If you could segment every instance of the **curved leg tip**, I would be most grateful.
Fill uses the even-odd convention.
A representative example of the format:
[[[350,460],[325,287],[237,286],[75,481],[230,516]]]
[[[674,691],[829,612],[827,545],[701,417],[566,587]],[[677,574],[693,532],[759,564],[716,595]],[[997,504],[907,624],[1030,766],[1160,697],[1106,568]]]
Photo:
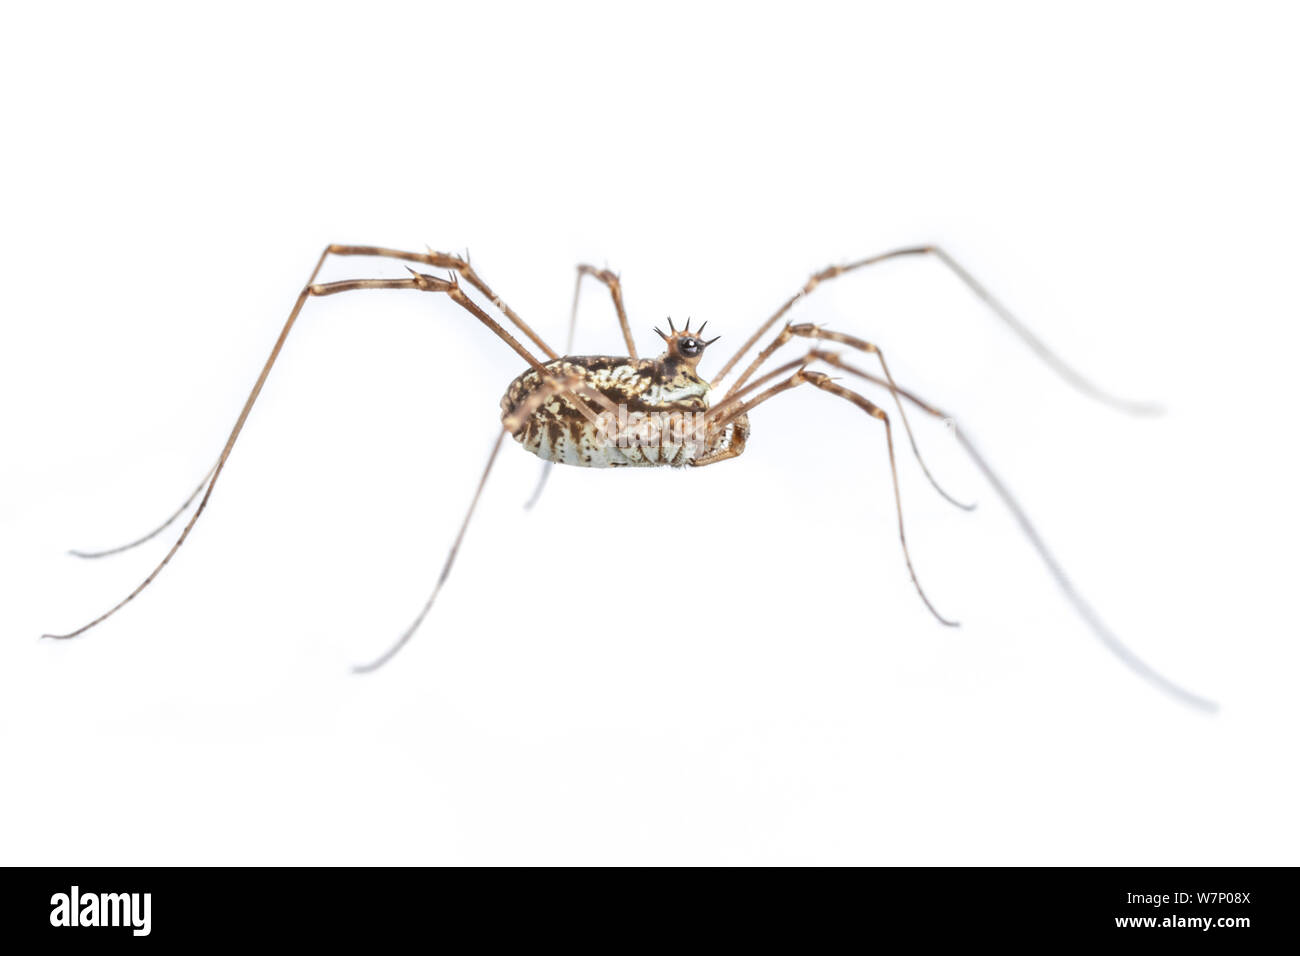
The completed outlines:
[[[947,618],[940,614],[934,606],[923,595],[923,601],[932,615],[938,622],[946,627],[957,628],[961,626],[960,622],[956,620]]]
[[[969,512],[975,510],[978,505],[974,502],[964,502],[954,497],[945,490],[930,473],[922,462],[922,469],[927,478],[932,486],[939,495],[952,505],[961,510]]]
[[[926,475],[935,491],[945,500],[950,504],[959,509],[967,512],[974,511],[977,506],[977,502],[965,502],[957,499],[950,494],[926,471]]]
[[[1103,400],[1119,411],[1138,417],[1159,417],[1167,414],[1167,408],[1162,404],[1154,402],[1133,401],[1103,396]]]
[[[97,559],[117,554],[131,549],[143,542],[136,542],[131,544],[107,550],[90,552],[73,549],[69,549],[65,554],[82,559]]]
[[[369,674],[375,672],[392,659],[405,643],[409,636],[409,634],[396,645],[377,658],[367,663],[355,664],[350,668],[350,672],[355,675]]]
[[[1156,681],[1157,685],[1185,705],[1209,715],[1217,715],[1221,709],[1218,702],[1198,695],[1161,678]]]

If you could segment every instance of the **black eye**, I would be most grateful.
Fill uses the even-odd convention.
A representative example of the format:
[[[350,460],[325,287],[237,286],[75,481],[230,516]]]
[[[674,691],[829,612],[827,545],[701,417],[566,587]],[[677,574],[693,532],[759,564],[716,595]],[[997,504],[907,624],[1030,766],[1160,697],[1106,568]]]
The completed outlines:
[[[693,357],[701,353],[703,348],[702,344],[696,338],[686,337],[680,340],[678,344],[679,351],[684,355],[688,357]]]

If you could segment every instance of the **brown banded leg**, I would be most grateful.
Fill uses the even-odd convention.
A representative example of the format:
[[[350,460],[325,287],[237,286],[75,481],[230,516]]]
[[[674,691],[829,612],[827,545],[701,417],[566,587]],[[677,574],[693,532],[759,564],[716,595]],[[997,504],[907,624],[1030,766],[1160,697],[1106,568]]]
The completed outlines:
[[[589,264],[578,264],[568,331],[565,347],[565,355],[572,354],[576,335],[576,325],[580,295],[584,278],[589,276],[605,284],[610,292],[630,359],[636,359],[638,355],[624,307],[620,277],[608,269],[599,269]],[[537,485],[524,506],[526,510],[531,510],[539,500],[555,462],[545,461],[542,465]]]
[[[1099,388],[1059,357],[1002,303],[946,252],[938,246],[927,245],[897,249],[847,264],[830,266],[812,275],[802,288],[765,321],[718,372],[711,384],[716,387],[744,355],[800,300],[810,294],[823,282],[875,264],[903,257],[930,256],[940,262],[1015,333],[1034,352],[1063,378],[1080,391],[1095,399],[1132,414],[1159,414],[1160,406],[1119,398]]]
[[[477,274],[470,265],[468,253],[464,258],[430,249],[425,253],[418,253],[373,246],[333,244],[326,249],[322,262],[327,255],[385,257],[453,270],[465,281],[485,296],[528,338],[550,359],[559,357]]]
[[[574,401],[578,395],[587,402],[579,401],[578,410],[593,426],[602,427],[603,422],[586,403],[600,407],[605,415],[617,415],[618,407],[600,391],[586,384],[583,376],[576,374],[570,377],[547,375],[542,376],[543,387],[535,390],[522,402],[503,417],[503,425],[508,433],[514,434],[538,408],[557,394],[562,394],[567,401]]]
[[[568,338],[566,345],[566,355],[570,352],[574,345],[578,304],[583,278],[589,276],[598,280],[608,287],[617,315],[621,331],[628,350],[628,356],[633,359],[639,358],[625,310],[619,276],[608,269],[599,269],[589,264],[578,264]]]
[[[800,367],[794,374],[746,400],[741,400],[740,393],[711,410],[706,417],[710,429],[724,427],[727,423],[779,394],[806,383],[849,401],[883,424],[885,432],[898,521],[899,536],[910,577],[921,599],[937,620],[947,626],[958,626],[958,622],[943,617],[932,604],[921,585],[914,569],[906,539],[890,419],[884,411],[863,396],[836,383],[824,374]],[[779,369],[750,387],[755,387],[780,373]]]
[[[467,255],[463,258],[447,253],[437,252],[431,249],[424,253],[404,251],[375,246],[332,244],[324,250],[308,284],[313,282],[330,255],[343,257],[356,256],[386,258],[452,270],[489,299],[522,333],[536,344],[548,358],[554,359],[558,355],[474,272]],[[218,468],[214,465],[195,490],[175,513],[159,526],[143,536],[127,544],[101,551],[70,550],[69,554],[83,558],[99,558],[124,552],[151,540],[172,524],[182,515],[205,488]],[[514,345],[515,349],[536,367],[537,361]],[[493,330],[501,333],[498,327]]]
[[[304,305],[309,298],[362,289],[402,289],[443,293],[489,328],[535,368],[542,370],[542,365],[531,353],[466,295],[454,278],[446,280],[412,271],[410,279],[387,279],[349,280],[316,285],[315,280],[327,256],[333,252],[341,254],[389,254],[396,259],[418,254],[393,253],[388,250],[375,250],[370,247],[341,247],[331,246],[322,253],[306,285],[300,293],[233,427],[197,507],[174,544],[161,561],[133,591],[106,612],[83,626],[65,634],[47,634],[42,636],[60,639],[75,637],[110,617],[141,593],[158,575],[175,555],[203,513],[224,467],[251,411]],[[595,420],[595,414],[583,399],[569,392],[566,396],[589,420]]]
[[[828,331],[811,324],[788,325],[760,352],[731,387],[724,398],[724,402],[742,390],[751,377],[771,356],[795,337],[827,340],[837,342],[876,356],[887,380],[892,383],[893,379],[882,351],[875,345],[862,339],[836,332]],[[964,510],[973,510],[976,505],[960,502],[949,494],[941,487],[928,468],[921,454],[901,400],[892,384],[888,386],[894,393],[894,399],[911,448],[924,474],[938,493],[953,505]]]
[[[1067,600],[1106,649],[1136,675],[1183,704],[1208,712],[1218,711],[1218,703],[1190,691],[1169,679],[1143,660],[1112,631],[1092,606],[1077,589],[1017,499],[975,446],[964,427],[954,427],[957,440],[1006,506]],[[817,349],[796,362],[792,362],[754,383],[758,385],[806,362],[820,361],[893,392],[926,414],[948,422],[955,422],[953,416],[913,392],[846,362],[837,354]],[[733,403],[730,410],[724,412],[728,417],[739,403]]]

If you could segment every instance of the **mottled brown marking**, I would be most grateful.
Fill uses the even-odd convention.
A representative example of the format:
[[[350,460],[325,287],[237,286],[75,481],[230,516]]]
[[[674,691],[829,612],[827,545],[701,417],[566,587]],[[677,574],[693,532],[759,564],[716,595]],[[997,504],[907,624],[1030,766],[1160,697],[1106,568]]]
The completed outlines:
[[[503,422],[517,421],[522,410],[531,409],[523,425],[513,430],[513,437],[529,451],[546,460],[583,467],[664,466],[677,467],[710,463],[739,455],[748,432],[748,421],[739,416],[709,429],[702,442],[671,442],[671,431],[662,429],[659,445],[612,442],[562,394],[555,392],[538,401],[550,380],[580,381],[576,390],[588,389],[606,398],[611,407],[633,413],[705,413],[709,408],[709,384],[695,372],[704,342],[682,330],[666,337],[669,348],[654,360],[614,356],[564,356],[524,372],[511,383],[501,401]],[[688,338],[696,342],[697,355],[683,355],[678,343]]]

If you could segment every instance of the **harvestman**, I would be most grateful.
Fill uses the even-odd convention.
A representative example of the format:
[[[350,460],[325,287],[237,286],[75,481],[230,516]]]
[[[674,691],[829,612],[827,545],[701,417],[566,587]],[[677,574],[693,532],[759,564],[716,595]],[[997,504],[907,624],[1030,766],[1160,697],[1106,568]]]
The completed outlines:
[[[586,276],[607,286],[629,354],[623,357],[558,355],[479,277],[466,258],[439,252],[414,253],[369,246],[332,245],[325,248],[289,316],[212,470],[168,521],[140,539],[108,551],[70,553],[87,559],[118,553],[148,541],[177,520],[202,493],[197,508],[168,552],[143,582],[111,609],[77,630],[47,638],[73,638],[107,619],[140,594],[172,559],[200,517],[267,378],[307,299],[361,289],[402,289],[445,294],[523,357],[529,368],[512,382],[502,400],[502,426],[434,589],[411,626],[381,657],[354,670],[370,672],[391,659],[420,627],[446,581],[493,464],[507,433],[546,463],[530,506],[537,500],[553,462],[587,467],[704,466],[741,455],[749,433],[749,412],[773,397],[806,384],[853,404],[881,423],[888,452],[903,556],[914,587],[927,608],[943,625],[956,626],[935,609],[916,576],[906,541],[890,417],[878,405],[811,366],[819,363],[888,390],[893,398],[913,452],[930,483],[955,506],[969,509],[940,489],[921,458],[903,407],[904,400],[925,414],[947,420],[952,416],[895,383],[879,347],[864,340],[809,324],[786,324],[759,352],[717,403],[710,404],[709,394],[797,302],[825,281],[874,264],[903,257],[929,257],[941,262],[1061,376],[1087,395],[1133,414],[1151,413],[1154,407],[1124,401],[1105,394],[1053,353],[945,251],[935,246],[902,248],[817,272],[750,336],[709,382],[696,372],[705,350],[715,339],[703,339],[704,327],[658,332],[667,349],[655,359],[639,358],[627,318],[619,276],[585,264],[578,267],[566,352],[572,349],[579,293]],[[1104,644],[1134,672],[1184,703],[1210,711],[1217,705],[1178,686],[1150,667],[1116,638],[1076,590],[1020,506],[960,428],[955,437],[1009,509],[1071,603]],[[446,280],[408,267],[409,279],[357,279],[317,284],[316,277],[330,255],[381,257],[449,270]],[[540,359],[465,293],[462,281],[480,293],[545,356]],[[805,355],[759,374],[780,348],[796,338],[812,343]],[[880,375],[855,367],[821,343],[834,343],[875,358]]]

